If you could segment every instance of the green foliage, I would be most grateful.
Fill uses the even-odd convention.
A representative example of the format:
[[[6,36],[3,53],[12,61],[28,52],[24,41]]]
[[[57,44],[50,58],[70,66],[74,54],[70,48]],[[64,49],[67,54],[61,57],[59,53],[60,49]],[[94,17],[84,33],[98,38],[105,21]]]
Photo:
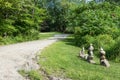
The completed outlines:
[[[44,39],[48,39],[46,38],[52,37],[56,34],[61,34],[57,32],[50,32],[38,33],[38,31],[36,31],[32,30],[31,32],[32,34],[27,36],[25,35],[20,34],[16,36],[6,36],[3,38],[4,37],[0,37],[0,45],[9,44],[18,43],[19,42],[30,41],[40,39],[38,40]],[[39,35],[38,36],[38,34],[39,34]]]
[[[119,51],[118,49],[119,49],[117,45],[115,45],[120,43],[115,40],[119,37],[120,31],[120,25],[119,21],[120,17],[120,6],[116,5],[117,4],[112,4],[108,2],[105,2],[97,4],[93,2],[89,2],[91,3],[81,5],[77,8],[74,11],[74,13],[72,17],[74,18],[71,23],[73,23],[72,26],[75,26],[74,37],[75,37],[75,41],[76,45],[80,46],[84,46],[86,47],[91,43],[95,44],[94,45],[97,49],[97,50],[101,47],[103,47],[107,52],[107,58],[113,60],[115,60],[116,57],[120,55],[118,53],[114,52],[114,50]],[[115,50],[114,48],[117,46],[117,47]]]
[[[110,62],[111,66],[112,67],[107,68],[100,65],[99,62],[99,58],[94,57],[95,62],[96,60],[96,65],[90,64],[82,59],[81,59],[78,57],[80,48],[73,45],[73,37],[72,39],[71,37],[67,39],[59,42],[57,42],[49,47],[45,48],[40,56],[40,61],[39,59],[41,67],[43,67],[43,69],[50,75],[64,78],[66,78],[64,79],[69,78],[73,80],[114,80],[112,79],[117,80],[119,80],[119,75],[120,71],[119,73],[120,68],[119,67],[120,63],[118,63]]]
[[[99,3],[95,3],[98,2],[96,0],[86,3],[85,0],[0,0],[0,44],[5,44],[12,43],[17,41],[19,42],[29,40],[33,40],[38,39],[40,38],[39,33],[39,31],[57,31],[73,33],[74,32],[75,41],[74,41],[77,46],[83,46],[87,47],[89,43],[94,43],[97,47],[101,46],[105,47],[105,50],[109,51],[110,47],[117,44],[114,43],[119,36],[120,32],[120,5],[118,5],[120,1],[116,0],[105,0],[107,1],[100,0],[98,1],[103,1]],[[104,43],[106,40],[110,40],[108,42]],[[111,43],[111,44],[108,43],[112,42]],[[11,40],[13,41],[8,41]]]
[[[74,34],[74,37],[75,39],[74,40],[75,40],[75,43],[77,46],[87,46],[89,44],[94,42],[95,38],[92,36],[91,35],[84,35],[83,32],[80,27],[75,27],[75,34]],[[87,43],[87,44],[86,43]],[[85,45],[86,44],[86,45]]]
[[[120,46],[119,48],[120,44],[120,38],[119,36],[116,40],[116,41],[115,45],[111,47],[112,48],[107,51],[108,54],[106,55],[108,59],[113,60],[116,62],[120,62],[119,55],[120,57]]]
[[[40,73],[39,75],[38,71],[33,70],[27,73],[29,78],[31,79],[29,80],[41,80]]]
[[[24,70],[19,70],[18,72],[24,77],[29,77],[30,80],[41,80],[42,79],[40,73],[38,71],[34,70],[32,70],[27,72]]]
[[[67,28],[68,21],[69,7],[70,7],[69,2],[68,0],[41,0],[42,3],[43,1],[42,5],[43,3],[43,7],[45,7],[49,15],[49,19],[46,20],[46,24],[47,24],[50,30],[64,32],[66,31],[66,26]]]
[[[23,37],[28,39],[25,40],[31,40],[38,39],[39,37],[39,33],[41,25],[47,18],[46,10],[42,8],[37,4],[39,4],[38,1],[28,0],[0,0],[0,12],[1,10],[0,17],[0,34],[1,38],[3,38],[1,41],[1,42],[6,43],[5,41],[9,40],[13,39],[12,38],[17,40],[20,41],[25,41],[21,39],[23,39]],[[6,40],[4,38],[7,37]],[[10,41],[6,42],[9,43],[9,42]]]
[[[120,6],[118,9],[118,6],[112,5],[108,3],[94,4],[96,3],[92,3],[84,5],[82,7],[78,8],[75,10],[76,14],[76,19],[75,17],[74,22],[76,22],[76,26],[80,26],[81,30],[82,28],[82,32],[84,35],[88,35],[86,34],[93,36],[101,34],[105,34],[108,33],[106,34],[110,33],[111,34],[109,30],[110,29],[114,29],[114,27],[119,27],[118,23],[119,25],[118,17],[120,17],[119,12],[120,14],[119,10],[120,12]]]
[[[27,73],[25,70],[19,70],[18,72],[23,76],[25,77]]]
[[[94,37],[96,38],[95,42],[94,42],[96,47],[98,48],[102,47],[106,50],[108,50],[115,44],[115,40],[113,40],[113,39],[110,35],[104,34],[106,35],[101,35]]]

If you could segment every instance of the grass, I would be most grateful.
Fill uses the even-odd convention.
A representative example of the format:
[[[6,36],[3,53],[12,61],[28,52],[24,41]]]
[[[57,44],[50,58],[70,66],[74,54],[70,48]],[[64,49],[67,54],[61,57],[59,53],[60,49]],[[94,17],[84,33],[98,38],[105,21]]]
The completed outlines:
[[[110,62],[111,66],[108,68],[107,68],[103,66],[99,65],[99,58],[95,57],[96,64],[90,64],[87,62],[78,57],[80,49],[79,47],[74,46],[73,42],[73,38],[71,37],[68,38],[68,39],[61,41],[55,43],[49,47],[45,48],[42,52],[40,56],[40,58],[39,63],[44,70],[50,75],[54,75],[55,76],[69,78],[73,80],[119,80],[120,78],[120,63],[118,63]]]
[[[18,71],[21,75],[25,77],[29,77],[30,80],[42,80],[42,76],[40,75],[39,71],[33,70],[26,72],[25,70],[21,70],[19,71]]]
[[[39,34],[39,39],[46,39],[55,35],[56,34],[62,34],[58,32],[43,32]]]
[[[39,33],[39,35],[38,36],[34,35],[35,36],[31,35],[33,36],[27,36],[21,35],[14,37],[9,37],[9,36],[5,38],[0,37],[0,45],[12,44],[15,43],[28,41],[37,40],[46,39],[55,35],[56,34],[61,34],[58,32],[45,32],[43,33]]]
[[[32,71],[19,70],[18,72],[24,77],[29,77],[30,80],[43,80],[43,75],[41,73],[41,76],[39,70],[30,70]],[[43,32],[45,33],[40,33],[39,36],[39,40],[46,39],[50,37],[52,37],[56,34],[62,34],[58,32]],[[5,44],[7,44],[19,42],[26,41],[28,40],[22,40],[18,39],[19,41],[14,42],[16,41],[12,41],[15,39],[11,40],[9,40],[13,38],[9,38],[4,41],[8,43]],[[12,42],[7,42],[9,41],[10,41]],[[19,38],[20,38],[20,37],[19,36]],[[22,38],[21,37],[21,39],[22,39]]]

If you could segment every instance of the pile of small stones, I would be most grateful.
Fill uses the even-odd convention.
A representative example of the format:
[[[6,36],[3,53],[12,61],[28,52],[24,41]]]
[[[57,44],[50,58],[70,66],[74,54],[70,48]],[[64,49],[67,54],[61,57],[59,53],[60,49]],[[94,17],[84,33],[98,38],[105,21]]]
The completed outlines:
[[[88,54],[85,53],[85,51],[84,46],[82,49],[79,54],[80,57],[85,60],[92,64],[93,64],[97,63],[92,59],[94,59],[94,55],[93,52],[94,48],[92,44],[91,43],[88,49]],[[110,65],[108,61],[105,56],[106,52],[104,51],[102,47],[101,47],[99,52],[100,54],[100,65],[102,65],[106,67],[110,67]]]

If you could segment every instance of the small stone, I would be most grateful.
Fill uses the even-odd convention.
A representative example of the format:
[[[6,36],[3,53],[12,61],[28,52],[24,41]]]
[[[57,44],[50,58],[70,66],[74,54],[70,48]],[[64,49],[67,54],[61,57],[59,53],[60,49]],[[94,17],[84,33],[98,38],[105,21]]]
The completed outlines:
[[[93,60],[90,60],[89,63],[93,64],[97,63]]]
[[[109,60],[103,59],[105,60],[101,60],[101,65],[108,67],[110,67],[110,65],[108,61]]]
[[[94,64],[96,62],[92,59],[94,58],[93,52],[94,48],[92,44],[90,44],[90,47],[88,49],[88,54],[87,61],[90,63]]]
[[[87,60],[88,56],[88,54],[85,54],[84,59]]]
[[[93,51],[94,49],[93,44],[90,44],[89,51]]]
[[[100,50],[100,64],[107,67],[110,67],[110,65],[108,61],[105,56],[105,52],[102,47]]]
[[[79,54],[79,55],[82,59],[83,57],[84,59],[85,53],[84,47],[83,47]]]
[[[51,76],[50,80],[64,80],[62,78],[52,77]]]
[[[84,47],[83,47],[79,54],[80,57],[86,60],[87,60],[88,54],[85,54],[85,50]]]
[[[105,55],[105,52],[101,46],[100,53],[101,54]]]

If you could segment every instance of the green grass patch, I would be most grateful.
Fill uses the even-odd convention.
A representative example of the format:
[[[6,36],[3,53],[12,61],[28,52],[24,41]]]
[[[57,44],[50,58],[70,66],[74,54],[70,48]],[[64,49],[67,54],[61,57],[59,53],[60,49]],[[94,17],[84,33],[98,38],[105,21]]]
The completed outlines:
[[[39,34],[39,39],[46,39],[50,37],[52,37],[56,34],[62,34],[59,32],[43,32]]]
[[[37,40],[46,39],[55,35],[56,34],[61,34],[58,32],[46,32],[42,33],[39,33],[39,35],[31,35],[27,36],[23,35],[19,35],[15,37],[13,36],[8,36],[4,38],[0,37],[0,45],[11,44],[15,43],[28,41]]]
[[[39,71],[35,70],[32,70],[27,72],[24,70],[19,70],[21,71],[17,71],[24,77],[27,77],[31,80],[43,80],[42,77],[43,79],[42,75],[40,75]]]
[[[120,78],[120,63],[118,63],[110,62],[111,66],[108,68],[107,68],[103,66],[99,65],[99,58],[95,57],[95,62],[96,60],[97,64],[90,64],[87,62],[78,57],[80,48],[75,46],[74,47],[73,41],[74,41],[72,37],[69,37],[68,39],[61,41],[55,43],[49,47],[48,47],[43,50],[41,56],[40,54],[40,58],[39,63],[44,70],[50,75],[59,76],[59,77],[63,76],[69,78],[71,78],[73,80],[119,80]]]

